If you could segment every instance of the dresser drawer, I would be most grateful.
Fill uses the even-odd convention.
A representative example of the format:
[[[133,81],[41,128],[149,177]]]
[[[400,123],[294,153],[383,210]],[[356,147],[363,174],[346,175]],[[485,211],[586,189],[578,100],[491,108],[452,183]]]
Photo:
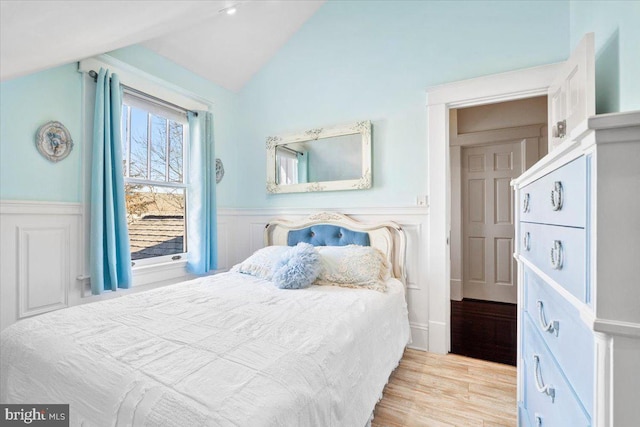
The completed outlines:
[[[546,175],[521,189],[519,202],[520,216],[521,221],[580,227],[586,227],[587,198],[586,159],[582,156]]]
[[[594,346],[593,337],[589,329],[580,319],[578,310],[564,299],[540,278],[524,266],[524,309],[532,324],[553,354],[576,393],[586,408],[591,408],[593,401],[593,378],[590,374],[594,369]]]
[[[561,427],[570,426],[574,427],[591,425],[590,417],[586,412],[564,377],[552,356],[547,349],[527,316],[524,316],[524,328],[523,341],[524,345],[523,358],[523,375],[524,385],[522,406],[527,410],[522,412],[529,417],[529,424],[533,426],[549,427],[556,426]]]
[[[585,229],[577,228],[545,225],[541,224],[521,223],[519,243],[521,256],[534,264],[581,301],[587,302],[586,271],[586,261],[587,253],[585,233]]]

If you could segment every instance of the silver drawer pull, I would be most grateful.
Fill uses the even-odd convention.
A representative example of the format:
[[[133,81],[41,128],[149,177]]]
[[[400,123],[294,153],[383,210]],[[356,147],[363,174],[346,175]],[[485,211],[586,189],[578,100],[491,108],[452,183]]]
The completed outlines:
[[[548,384],[545,385],[540,372],[540,359],[539,355],[533,354],[534,364],[534,374],[536,385],[538,392],[548,395],[551,399],[552,403],[554,402],[555,398],[555,388]]]
[[[535,426],[538,427],[542,427],[543,419],[543,418],[539,413],[535,413],[534,417],[535,419]]]
[[[556,336],[558,336],[559,328],[559,321],[555,320],[548,323],[547,324],[544,312],[543,302],[541,300],[537,300],[537,304],[539,317],[539,324],[543,331],[551,333],[555,333]]]
[[[551,192],[551,203],[553,211],[558,211],[562,209],[563,203],[563,187],[561,181],[554,181],[554,187]]]
[[[525,193],[525,194],[523,198],[523,213],[528,213],[530,210],[530,193]]]
[[[525,232],[523,239],[523,247],[525,251],[530,251],[530,245],[531,237],[529,232]]]
[[[561,240],[554,240],[554,242],[550,252],[551,264],[552,268],[556,270],[561,270],[563,266],[563,246]]]

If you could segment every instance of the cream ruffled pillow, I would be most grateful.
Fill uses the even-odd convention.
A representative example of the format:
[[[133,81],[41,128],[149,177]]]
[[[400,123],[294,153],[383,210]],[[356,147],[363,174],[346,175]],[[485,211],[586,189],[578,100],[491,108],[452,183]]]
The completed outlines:
[[[346,246],[322,246],[316,247],[321,256],[323,269],[314,283],[318,285],[329,285],[356,288],[366,288],[386,292],[386,281],[390,276],[390,266],[382,252],[375,248],[367,246],[348,245]]]

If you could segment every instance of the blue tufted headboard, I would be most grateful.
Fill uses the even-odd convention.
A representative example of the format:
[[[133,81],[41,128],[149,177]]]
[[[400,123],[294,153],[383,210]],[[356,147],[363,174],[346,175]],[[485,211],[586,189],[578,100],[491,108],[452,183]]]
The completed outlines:
[[[396,222],[386,221],[372,224],[359,222],[345,215],[334,212],[318,212],[303,220],[293,221],[285,219],[273,219],[265,226],[264,235],[264,245],[295,245],[300,242],[305,242],[318,246],[342,246],[352,244],[374,247],[382,252],[392,266],[392,275],[405,283],[405,261],[406,239],[403,229]]]
[[[287,239],[287,245],[294,246],[300,242],[310,243],[315,246],[344,246],[354,244],[364,246],[370,246],[369,234],[365,232],[354,231],[337,225],[320,224],[313,225],[303,229],[289,231]]]

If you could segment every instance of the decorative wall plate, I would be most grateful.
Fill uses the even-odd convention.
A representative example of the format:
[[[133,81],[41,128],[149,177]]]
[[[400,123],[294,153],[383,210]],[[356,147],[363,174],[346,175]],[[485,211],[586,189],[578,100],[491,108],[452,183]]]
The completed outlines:
[[[223,164],[220,158],[216,158],[215,164],[216,178],[216,184],[220,182],[221,181],[223,177],[225,172],[224,169]]]
[[[63,124],[57,121],[51,121],[42,125],[38,130],[36,136],[36,146],[38,150],[44,157],[53,162],[57,162],[68,156],[74,146],[69,132]]]

